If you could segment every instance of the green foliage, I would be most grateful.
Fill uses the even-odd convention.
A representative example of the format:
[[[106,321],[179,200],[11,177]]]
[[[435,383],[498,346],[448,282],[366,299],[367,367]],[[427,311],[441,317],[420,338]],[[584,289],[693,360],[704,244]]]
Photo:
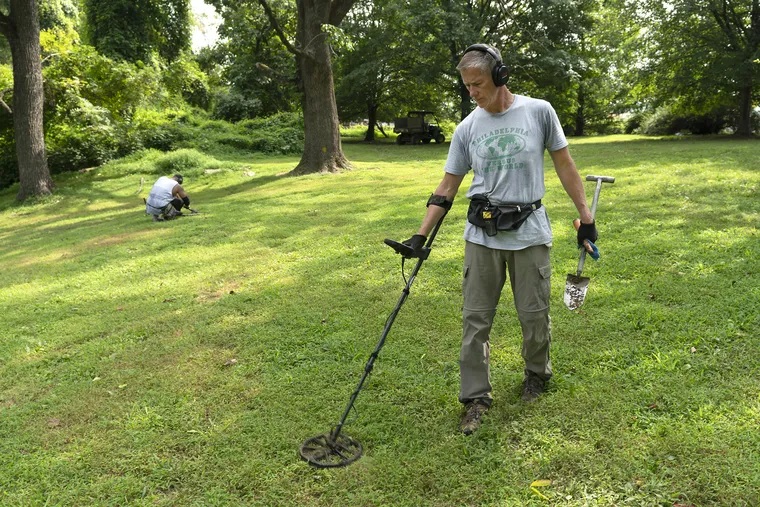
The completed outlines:
[[[16,152],[15,141],[12,134],[12,131],[9,129],[4,131],[0,138],[0,189],[7,188],[19,180],[18,167]]]
[[[165,93],[161,86],[160,73],[156,67],[132,64],[124,61],[115,61],[97,52],[91,45],[74,45],[71,50],[51,57],[51,63],[43,69],[46,85],[47,114],[64,119],[74,110],[78,108],[82,99],[105,109],[117,120],[127,120],[133,115],[137,108],[148,105],[160,105]]]
[[[200,147],[212,151],[233,149],[251,152],[291,154],[302,152],[304,135],[302,117],[294,113],[284,113],[270,117],[244,121],[234,124],[226,121],[205,119],[202,113],[170,112],[164,113],[145,111],[138,115],[129,130],[134,146],[142,148],[152,148],[168,151],[186,147],[191,148]]]
[[[431,44],[429,37],[419,37],[419,19],[431,6],[421,7],[415,2],[400,2],[396,0],[384,0],[359,5],[350,13],[342,24],[344,35],[352,39],[352,43],[341,52],[336,64],[336,97],[340,119],[344,122],[367,120],[372,123],[383,121],[392,122],[395,117],[406,115],[407,111],[417,109],[434,110],[444,117],[448,112],[442,106],[450,95],[450,78],[440,69],[448,65],[446,48],[442,45]]]
[[[741,134],[751,134],[750,123],[751,111],[760,99],[760,90],[757,85],[760,80],[760,62],[757,58],[760,46],[760,4],[746,0],[674,0],[664,4],[658,1],[648,1],[637,10],[648,28],[641,36],[643,69],[639,77],[651,101],[658,105],[667,104],[679,114],[709,114],[718,107],[729,107],[736,113],[731,123]]]
[[[51,171],[57,173],[99,166],[115,157],[146,149],[173,150],[191,146],[198,142],[208,149],[227,149],[231,146],[240,150],[274,153],[296,153],[303,148],[303,123],[299,115],[276,116],[273,130],[265,128],[267,122],[236,126],[224,121],[217,121],[211,134],[207,129],[211,126],[205,113],[197,110],[193,113],[188,105],[209,107],[210,92],[205,76],[191,57],[186,55],[165,66],[158,63],[147,65],[112,59],[99,53],[91,46],[80,44],[76,32],[60,28],[43,32],[41,38],[44,54],[46,147]],[[18,171],[14,147],[11,116],[0,111],[0,189],[18,180]],[[12,86],[11,67],[3,65],[0,69],[0,85],[9,90]],[[239,118],[247,118],[261,112],[258,108]],[[10,102],[12,98],[6,95],[5,100]]]
[[[261,100],[256,97],[250,97],[233,89],[220,89],[215,93],[214,98],[213,116],[218,119],[234,122],[250,118],[254,118],[260,114],[263,108]]]
[[[194,149],[181,149],[164,154],[155,162],[155,173],[162,174],[171,174],[180,172],[184,175],[194,173],[196,169],[208,166],[211,159],[203,154]]]
[[[112,58],[132,62],[150,62],[154,52],[170,63],[180,57],[181,53],[189,48],[190,34],[189,0],[146,0],[139,2],[124,0],[84,0],[84,10],[86,15],[87,39],[101,53]]]
[[[168,94],[162,85],[156,68],[135,65],[124,61],[115,61],[98,53],[93,47],[71,42],[72,32],[46,32],[43,40],[45,53],[49,55],[49,60],[43,71],[45,79],[45,99],[46,147],[52,172],[69,171],[99,165],[118,155],[129,153],[134,147],[128,136],[129,124],[137,109],[161,104],[161,99]]]
[[[299,113],[292,113],[284,112],[263,118],[258,118],[241,121],[238,125],[243,128],[249,131],[264,130],[270,129],[274,131],[292,129],[296,130],[303,129],[303,116]]]
[[[188,53],[183,53],[182,56],[170,63],[162,74],[163,82],[168,92],[174,95],[182,97],[186,103],[191,106],[203,109],[208,109],[211,105],[211,92],[209,87],[208,78],[201,70],[197,61],[191,57]]]
[[[190,114],[182,111],[168,110],[161,111],[149,110],[139,110],[133,119],[128,129],[130,144],[134,147],[133,151],[144,148],[166,151],[173,150],[180,142],[190,139],[192,134],[185,126],[190,118]]]
[[[223,61],[223,66],[219,71],[224,82],[230,89],[219,94],[215,99],[215,116],[233,121],[260,116],[269,116],[279,112],[291,112],[299,110],[301,98],[297,88],[295,57],[284,47],[260,5],[255,2],[241,2],[234,0],[217,0],[208,3],[214,4],[224,20],[218,30],[222,41],[204,57],[204,69]],[[273,0],[268,3],[275,11],[285,13],[278,21],[286,36],[295,40],[297,8],[292,0]]]
[[[644,117],[637,132],[649,135],[669,135],[687,133],[699,135],[712,134],[718,134],[731,124],[731,112],[726,108],[719,108],[704,114],[678,114],[673,108],[666,106],[661,106],[652,113]]]
[[[46,147],[51,173],[75,170],[99,165],[115,157],[119,151],[119,142],[121,138],[119,127],[112,119],[110,111],[102,107],[95,106],[85,99],[80,99],[76,107],[72,107],[66,111],[66,118],[59,118],[48,127],[46,133]]]
[[[39,6],[38,10],[40,26],[40,30],[46,30],[58,28],[71,29],[78,23],[79,11],[79,0],[42,0],[38,2]]]

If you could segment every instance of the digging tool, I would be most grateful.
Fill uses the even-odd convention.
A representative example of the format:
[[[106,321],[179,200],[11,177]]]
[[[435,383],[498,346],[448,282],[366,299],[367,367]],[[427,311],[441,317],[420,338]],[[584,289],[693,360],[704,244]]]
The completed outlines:
[[[581,248],[578,266],[576,274],[567,274],[566,285],[563,300],[568,309],[574,310],[580,307],[583,303],[585,299],[590,279],[586,277],[581,276],[588,251],[587,246],[592,250],[592,257],[598,258],[598,250],[594,244],[586,240]],[[601,191],[602,183],[614,183],[616,178],[608,176],[601,176],[587,175],[585,181],[596,181],[596,187],[592,203],[591,211],[592,219],[595,217],[599,196]],[[576,229],[580,226],[580,221],[574,222]]]
[[[374,350],[369,357],[358,385],[354,390],[339,422],[330,432],[312,437],[303,442],[299,450],[300,456],[311,465],[318,468],[331,468],[347,466],[360,458],[363,452],[363,448],[360,442],[342,433],[343,426],[365,382],[372,370],[375,362],[399,311],[410,293],[410,289],[423,262],[428,258],[431,246],[445,215],[438,220],[425,245],[417,253],[408,245],[388,239],[383,242],[402,256],[402,274],[404,267],[404,260],[416,258],[417,262],[410,275],[395,307],[387,319],[380,338]]]

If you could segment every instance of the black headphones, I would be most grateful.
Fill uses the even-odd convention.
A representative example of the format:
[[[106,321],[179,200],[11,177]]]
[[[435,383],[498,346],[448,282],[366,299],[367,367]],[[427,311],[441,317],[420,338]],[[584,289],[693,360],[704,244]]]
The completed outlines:
[[[464,51],[463,55],[469,52],[476,51],[485,53],[491,56],[496,62],[492,69],[491,76],[494,83],[497,87],[505,85],[508,81],[509,77],[509,70],[507,66],[503,64],[503,62],[494,49],[487,45],[483,44],[475,44],[470,46]]]

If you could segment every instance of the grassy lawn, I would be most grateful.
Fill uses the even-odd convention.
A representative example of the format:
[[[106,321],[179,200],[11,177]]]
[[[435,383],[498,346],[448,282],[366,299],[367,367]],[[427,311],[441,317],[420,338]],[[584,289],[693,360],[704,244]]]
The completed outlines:
[[[554,377],[548,393],[531,406],[518,401],[522,370],[519,328],[510,297],[505,293],[492,337],[491,355],[495,402],[480,431],[468,438],[458,433],[458,359],[465,199],[457,199],[343,431],[365,445],[364,457],[347,468],[319,471],[300,461],[297,450],[306,438],[329,431],[340,417],[404,285],[399,257],[381,243],[384,238],[404,239],[416,231],[428,197],[439,180],[448,145],[410,146],[348,142],[343,146],[355,170],[334,176],[283,177],[298,159],[229,153],[143,153],[85,173],[57,175],[55,196],[27,205],[14,204],[15,189],[0,190],[0,498],[2,506],[58,505],[327,506],[751,506],[760,505],[760,233],[760,143],[752,140],[649,139],[617,136],[571,140],[571,149],[582,174],[611,175],[617,183],[604,187],[598,211],[600,262],[587,261],[584,274],[592,279],[586,302],[578,312],[567,311],[562,302],[566,274],[576,269],[572,204],[549,169],[545,202],[554,226],[552,308]],[[142,201],[155,177],[180,169],[198,215],[155,224],[143,214]]]

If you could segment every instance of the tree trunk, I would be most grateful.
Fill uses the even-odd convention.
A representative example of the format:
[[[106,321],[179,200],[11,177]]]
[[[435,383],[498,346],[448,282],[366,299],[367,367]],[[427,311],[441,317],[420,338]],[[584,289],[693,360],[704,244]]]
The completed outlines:
[[[295,175],[315,173],[337,172],[351,167],[342,150],[331,63],[330,48],[327,34],[320,28],[329,21],[331,4],[330,0],[299,0],[298,5],[298,23],[296,44],[299,50],[296,56],[301,85],[305,135],[304,150],[301,160],[291,173]]]
[[[39,20],[36,0],[11,0],[9,15],[0,15],[0,31],[7,37],[11,50],[14,80],[13,109],[13,122],[19,170],[20,187],[17,199],[22,201],[29,197],[49,195],[54,189],[46,158],[43,124],[43,81],[42,76]]]
[[[752,110],[752,85],[745,85],[740,89],[739,98],[739,111],[736,134],[738,136],[751,136],[752,134],[751,114]]]
[[[368,126],[366,134],[364,140],[366,142],[375,142],[375,128],[377,121],[377,112],[378,106],[374,104],[368,104]]]
[[[458,85],[460,100],[460,121],[462,121],[471,113],[474,108],[470,96],[469,91],[460,78],[458,80]]]
[[[578,94],[578,107],[576,111],[575,118],[575,129],[574,136],[585,136],[585,127],[586,123],[585,112],[585,87],[582,81],[579,85]]]

